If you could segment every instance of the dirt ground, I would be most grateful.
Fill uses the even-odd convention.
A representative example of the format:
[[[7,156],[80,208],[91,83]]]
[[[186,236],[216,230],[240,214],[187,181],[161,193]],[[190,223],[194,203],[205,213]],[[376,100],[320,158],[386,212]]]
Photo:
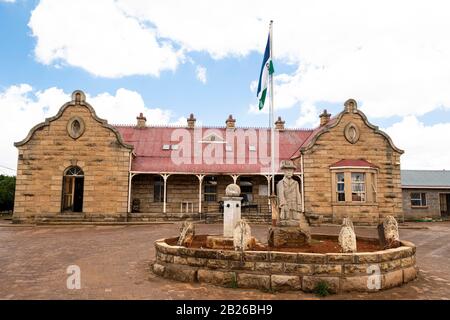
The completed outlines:
[[[157,239],[177,236],[180,224],[167,224],[115,226],[87,226],[83,225],[63,226],[33,226],[11,225],[6,222],[0,222],[0,299],[228,299],[319,299],[314,295],[301,292],[279,293],[266,293],[256,290],[224,288],[209,285],[180,283],[158,277],[150,272],[149,265],[154,258],[154,241]],[[409,227],[400,229],[400,238],[414,242],[417,246],[417,264],[421,270],[418,279],[401,287],[375,293],[360,293],[333,295],[325,299],[450,299],[450,221],[440,223],[410,223]],[[67,289],[67,268],[72,265],[79,265],[81,273],[81,289]],[[222,225],[198,224],[197,234],[220,234]],[[262,241],[266,236],[268,226],[252,225],[252,233]],[[376,236],[376,228],[356,227],[356,234],[364,236]],[[313,232],[338,234],[339,227],[327,227],[313,228]]]
[[[313,238],[310,245],[306,244],[301,246],[291,247],[271,247],[266,244],[263,244],[259,242],[253,244],[253,246],[248,250],[255,251],[268,251],[291,252],[316,253],[324,254],[325,253],[339,253],[341,249],[337,238],[330,239],[326,238],[317,239]],[[375,242],[362,239],[357,239],[357,246],[359,252],[374,252],[382,249],[378,242]],[[193,248],[207,248],[207,235],[195,235],[192,242],[188,247]],[[231,242],[231,245],[216,246],[215,249],[235,250]],[[170,238],[165,242],[171,245],[177,245],[177,238]]]

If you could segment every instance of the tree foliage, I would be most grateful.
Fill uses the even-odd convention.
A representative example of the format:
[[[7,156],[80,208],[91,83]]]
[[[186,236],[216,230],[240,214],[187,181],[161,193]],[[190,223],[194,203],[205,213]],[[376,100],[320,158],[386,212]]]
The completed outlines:
[[[0,176],[0,212],[13,210],[14,204],[14,198],[15,188],[16,178],[11,176],[1,175]]]

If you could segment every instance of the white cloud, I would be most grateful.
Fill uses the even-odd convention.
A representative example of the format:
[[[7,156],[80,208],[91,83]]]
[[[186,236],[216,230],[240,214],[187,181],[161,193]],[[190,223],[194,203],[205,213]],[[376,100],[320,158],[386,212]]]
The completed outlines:
[[[36,59],[45,64],[66,64],[81,68],[97,76],[116,78],[131,75],[149,75],[158,76],[162,70],[175,70],[177,66],[183,59],[182,51],[174,49],[170,42],[159,39],[155,29],[144,25],[132,17],[123,12],[113,0],[98,0],[94,1],[84,0],[75,1],[67,0],[52,1],[48,0],[42,0],[32,13],[29,23],[32,33],[37,39],[35,51]]]
[[[208,68],[199,65],[199,66],[196,67],[196,76],[198,80],[204,84],[206,84],[207,80],[207,75],[206,77],[207,69]]]
[[[35,125],[45,120],[45,118],[55,115],[63,104],[70,100],[70,94],[65,92],[61,89],[54,87],[41,91],[34,90],[30,85],[26,84],[12,85],[0,92],[0,128],[2,128],[2,133],[0,136],[0,165],[11,168],[16,168],[17,154],[17,149],[13,146],[13,142],[19,141],[25,138],[31,128]],[[102,93],[95,96],[91,96],[87,93],[87,100],[94,108],[98,116],[107,120],[112,124],[134,124],[136,121],[136,116],[142,111],[146,117],[148,124],[185,124],[185,118],[179,118],[172,123],[172,119],[173,113],[169,110],[158,108],[146,108],[142,98],[139,93],[121,88],[116,91],[115,96],[108,93]]]
[[[256,93],[256,91],[258,86],[258,82],[259,81],[255,80],[251,82],[250,85],[250,91]]]
[[[121,88],[116,91],[115,95],[111,95],[110,93],[102,93],[96,96],[87,95],[86,99],[95,109],[98,116],[102,118],[107,119],[110,124],[134,124],[136,121],[136,117],[142,111],[147,120],[147,124],[168,124],[173,114],[171,110],[156,108],[149,109],[145,107],[143,99],[139,93],[122,88]]]
[[[450,123],[441,123],[428,126],[421,122],[414,116],[407,116],[400,122],[397,123],[384,130],[390,135],[397,147],[402,148],[405,152],[401,157],[401,163],[402,169],[450,169],[450,147],[449,149],[450,141],[449,135],[450,129]]]
[[[179,126],[186,126],[187,122],[187,118],[185,117],[179,117],[176,121],[172,121],[170,124],[170,125]]]
[[[355,0],[282,1],[275,4],[270,0],[247,1],[243,2],[238,0],[218,1],[199,0],[191,1],[166,0],[162,1],[127,0],[71,1],[56,1],[42,0],[33,13],[29,24],[37,40],[36,55],[43,64],[62,63],[80,67],[96,75],[108,77],[117,77],[136,74],[158,75],[162,70],[173,70],[184,61],[189,53],[203,51],[216,59],[248,55],[252,51],[262,52],[266,41],[269,19],[275,20],[273,46],[276,70],[279,62],[291,63],[297,70],[289,74],[277,74],[275,80],[276,108],[289,108],[307,101],[314,103],[321,101],[341,104],[350,97],[357,99],[362,109],[371,117],[421,115],[442,106],[450,108],[450,65],[447,60],[450,55],[450,42],[444,41],[450,28],[449,5],[447,1],[395,1],[381,0],[371,4]]]
[[[370,4],[359,1],[282,1],[275,4],[271,1],[186,1],[159,1],[121,0],[121,5],[127,13],[140,19],[154,23],[160,35],[171,39],[180,44],[188,51],[205,51],[215,58],[230,56],[243,56],[252,51],[263,51],[266,38],[268,20],[274,19],[274,39],[275,69],[277,61],[291,63],[298,68],[294,73],[276,77],[276,108],[287,108],[303,101],[317,102],[322,101],[341,103],[351,97],[357,99],[368,115],[374,117],[404,116],[410,114],[421,115],[442,105],[450,106],[450,65],[447,60],[450,55],[450,42],[441,40],[447,38],[447,32],[450,28],[449,7],[447,1],[380,1]]]
[[[230,56],[244,56],[256,49],[264,43],[264,39],[259,39],[258,34],[264,37],[263,33],[267,25],[266,21],[261,20],[262,16],[258,13],[267,10],[268,1],[264,2],[231,0],[227,1],[210,1],[206,0],[184,1],[171,0],[165,1],[119,0],[118,4],[129,16],[133,16],[144,22],[150,22],[156,26],[159,35],[177,42],[188,51],[204,51],[208,53],[214,58],[218,59]],[[272,1],[271,8],[275,7]]]
[[[303,102],[300,108],[300,116],[297,120],[296,122],[296,126],[301,128],[310,127],[314,127],[318,126],[320,122],[319,120],[317,107],[312,103],[308,101],[304,102]]]
[[[69,96],[60,89],[53,87],[43,91],[34,91],[30,85],[26,84],[22,84],[15,86],[11,86],[3,91],[0,91],[0,128],[2,128],[2,133],[0,136],[0,165],[16,169],[17,151],[12,142],[23,140],[33,126],[42,121],[50,115],[54,115],[62,104],[69,100]]]

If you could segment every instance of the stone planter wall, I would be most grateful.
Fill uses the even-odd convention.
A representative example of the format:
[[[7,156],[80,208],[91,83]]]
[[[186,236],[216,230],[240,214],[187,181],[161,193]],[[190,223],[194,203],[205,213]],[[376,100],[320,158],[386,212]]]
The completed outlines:
[[[402,241],[402,247],[369,253],[357,253],[351,254],[337,253],[323,254],[279,252],[273,251],[248,251],[240,252],[228,250],[197,249],[170,245],[165,241],[170,239],[160,239],[155,242],[156,256],[156,261],[153,265],[153,271],[159,276],[180,281],[207,283],[226,287],[241,288],[253,288],[270,291],[301,290],[307,292],[312,292],[319,281],[326,281],[332,293],[355,291],[370,292],[399,286],[416,278],[417,273],[415,253],[416,249],[415,245],[407,241]],[[371,270],[379,270],[379,276],[371,274]]]

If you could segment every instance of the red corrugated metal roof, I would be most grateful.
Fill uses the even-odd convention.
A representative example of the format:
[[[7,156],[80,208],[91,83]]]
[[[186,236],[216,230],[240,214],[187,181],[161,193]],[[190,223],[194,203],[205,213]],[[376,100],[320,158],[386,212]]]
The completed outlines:
[[[377,168],[377,166],[363,159],[343,159],[331,165],[330,167],[368,167]]]
[[[234,131],[223,128],[197,128],[194,136],[194,130],[181,127],[154,127],[138,128],[134,126],[124,126],[116,125],[115,127],[121,134],[125,142],[134,146],[135,157],[132,162],[132,171],[139,172],[172,172],[207,173],[261,173],[267,165],[258,159],[252,163],[252,158],[260,153],[270,159],[270,140],[265,146],[268,150],[263,153],[260,144],[265,141],[264,136],[270,137],[270,130],[265,128],[238,128]],[[285,160],[291,157],[311,134],[312,130],[287,129],[279,132],[279,160]],[[198,141],[205,139],[213,133],[221,140],[225,140],[228,134],[233,132],[240,137],[234,139],[234,145],[227,159],[225,144],[202,143]],[[179,137],[187,134],[191,142],[191,155],[186,157],[183,152],[182,158],[184,163],[179,163],[171,158],[175,154],[181,154],[182,145],[189,146],[185,141],[184,145]],[[223,152],[222,163],[208,160],[206,156],[213,145],[219,153]],[[203,151],[204,161],[196,161],[194,154],[194,148]],[[163,150],[163,144],[174,145],[179,144],[180,151],[168,150]],[[238,141],[245,133],[249,134],[245,140],[245,145],[237,145]],[[256,151],[249,151],[249,146],[256,144]],[[254,136],[255,140],[250,142],[249,136]]]

